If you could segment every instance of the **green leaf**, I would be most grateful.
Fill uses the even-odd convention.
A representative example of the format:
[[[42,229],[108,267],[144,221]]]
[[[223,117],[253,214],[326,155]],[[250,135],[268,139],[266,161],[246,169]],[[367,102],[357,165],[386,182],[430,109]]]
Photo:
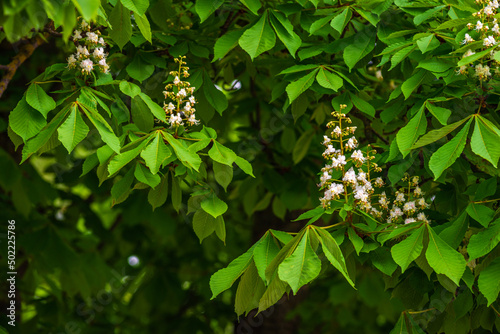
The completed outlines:
[[[372,117],[375,117],[376,110],[375,109],[370,103],[362,99],[356,95],[351,93],[349,93],[349,95],[354,106],[361,111],[366,114]]]
[[[152,188],[154,188],[161,182],[161,178],[158,174],[154,175],[150,172],[150,170],[140,163],[137,163],[136,166],[134,174],[137,180],[148,185]]]
[[[162,121],[166,122],[166,114],[163,108],[153,101],[149,96],[144,93],[138,93],[139,97],[144,101],[153,115],[158,119]]]
[[[307,65],[294,65],[283,70],[279,73],[278,74],[278,75],[294,73],[310,70],[319,68],[319,66],[314,64],[309,64]]]
[[[137,80],[142,83],[146,79],[150,77],[154,73],[155,66],[143,60],[138,52],[134,57],[132,61],[127,65],[126,70],[130,77]]]
[[[259,308],[258,312],[262,312],[278,302],[287,291],[288,284],[279,279],[278,275],[275,275],[271,280],[266,290],[262,296],[259,302]]]
[[[308,229],[301,239],[301,240],[291,255],[284,260],[279,266],[278,271],[279,278],[289,284],[295,295],[301,287],[311,281],[319,275],[321,268],[321,261],[315,252],[312,248],[310,238],[309,231]]]
[[[433,130],[427,133],[420,138],[410,149],[415,149],[429,144],[434,142],[442,138],[457,128],[470,118],[473,116],[470,116],[451,124],[443,127],[439,129]]]
[[[246,252],[235,259],[225,268],[219,270],[211,276],[210,281],[210,288],[213,294],[211,300],[213,299],[222,292],[230,288],[233,284],[243,273],[250,264],[253,257],[253,253],[254,245]]]
[[[480,59],[489,54],[490,54],[491,51],[495,49],[495,47],[491,47],[493,48],[489,48],[481,52],[478,52],[470,56],[462,58],[457,64],[458,67],[462,66],[467,65],[474,62],[479,59]]]
[[[371,28],[366,28],[354,35],[353,43],[349,44],[344,50],[343,56],[345,64],[349,67],[350,72],[354,67],[360,60],[366,56],[374,49],[376,41],[376,30]]]
[[[407,125],[400,129],[397,134],[396,138],[399,150],[405,158],[409,153],[412,146],[420,134],[425,133],[427,124],[423,108],[421,108],[413,118],[409,121]]]
[[[391,249],[391,253],[394,260],[402,269],[402,273],[406,270],[411,263],[413,261],[419,256],[423,249],[423,239],[425,230],[425,226],[422,226],[416,230],[409,236],[406,239],[395,245]]]
[[[200,243],[207,237],[211,235],[215,231],[216,219],[209,214],[202,210],[197,210],[193,217],[193,229],[200,241]]]
[[[300,95],[308,89],[314,83],[315,77],[319,69],[315,69],[315,70],[295,81],[287,85],[286,90],[291,104],[299,95]]]
[[[214,56],[212,62],[216,61],[223,58],[228,52],[238,45],[238,41],[242,34],[243,34],[244,30],[231,30],[216,40],[214,47]]]
[[[237,155],[230,149],[226,147],[214,140],[212,141],[213,143],[212,148],[208,151],[208,155],[209,155],[211,159],[225,165],[232,166],[233,162],[237,159]]]
[[[43,127],[47,124],[45,119],[42,114],[35,109],[30,106],[26,101],[26,97],[23,97],[18,103],[14,110],[10,113],[9,118],[9,124],[13,132],[20,136],[25,143],[31,138],[38,134]]]
[[[371,257],[372,264],[379,270],[390,277],[396,270],[398,266],[394,261],[391,255],[389,248],[385,247],[380,247],[370,253]]]
[[[487,160],[496,168],[500,157],[500,130],[494,125],[481,116],[477,115],[476,114],[475,119],[476,119],[474,131],[471,138],[471,147],[473,152]]]
[[[413,91],[421,85],[426,76],[426,71],[421,69],[419,69],[415,74],[408,79],[402,84],[401,89],[406,100],[407,99],[408,99]]]
[[[195,4],[195,8],[196,12],[200,17],[201,22],[203,22],[212,14],[222,5],[224,1],[222,0],[197,0]]]
[[[153,188],[150,189],[148,193],[148,202],[151,204],[153,211],[157,208],[162,206],[166,201],[168,196],[168,175],[164,176],[163,176],[159,185],[153,189]]]
[[[421,24],[430,18],[434,16],[446,6],[442,5],[441,6],[437,6],[428,10],[421,14],[415,16],[413,20],[414,24],[417,26]]]
[[[123,5],[124,6],[131,11],[132,11],[140,15],[144,15],[149,6],[149,0],[120,0]]]
[[[443,60],[433,58],[431,59],[420,61],[417,67],[418,68],[422,68],[427,70],[431,72],[440,74],[441,77],[442,73],[447,71],[451,68],[456,66],[455,64],[450,62],[446,62]]]
[[[37,110],[46,118],[48,113],[52,110],[56,108],[56,104],[53,98],[48,95],[39,85],[35,83],[30,85],[26,93],[26,102],[32,107]]]
[[[258,15],[258,11],[262,6],[260,2],[260,0],[240,0],[253,14]]]
[[[134,12],[135,16],[134,14],[135,21],[145,39],[151,43],[152,45],[152,35],[151,31],[150,24],[145,14],[141,15],[136,12]]]
[[[62,125],[58,129],[58,137],[61,142],[70,154],[76,146],[86,137],[89,131],[88,127],[84,121],[76,105],[72,103],[71,108],[71,112]]]
[[[443,125],[447,125],[447,121],[451,114],[451,111],[448,109],[440,107],[433,105],[431,102],[427,101],[425,102],[427,108],[436,119]]]
[[[490,307],[490,305],[496,301],[500,292],[500,257],[495,258],[486,268],[482,270],[479,276],[478,283],[479,289],[486,298],[488,302],[486,307]]]
[[[265,271],[270,263],[278,253],[280,249],[276,241],[270,233],[266,231],[266,233],[259,241],[256,245],[253,252],[254,259],[258,272],[258,274],[263,281],[266,281]]]
[[[171,156],[172,154],[171,150],[165,145],[164,140],[160,132],[157,132],[155,137],[141,153],[141,157],[144,159],[152,174],[157,174],[164,160]]]
[[[416,48],[416,46],[412,44],[412,45],[406,47],[398,51],[392,56],[391,61],[391,66],[389,69],[389,71],[393,69],[395,67],[411,54]]]
[[[470,217],[477,221],[478,222],[484,227],[488,227],[489,223],[492,221],[495,214],[495,211],[488,207],[483,204],[477,204],[472,202],[467,206],[466,210]]]
[[[251,27],[245,31],[239,40],[239,44],[250,56],[252,60],[264,52],[268,51],[275,45],[276,41],[276,36],[272,28],[269,24],[267,19],[268,17],[267,10],[259,20]]]
[[[122,168],[139,155],[139,154],[146,144],[150,141],[151,137],[149,136],[145,136],[129,144],[123,148],[121,153],[114,156],[109,163],[108,167],[108,171],[110,175],[114,174]],[[132,150],[127,148],[135,146]]]
[[[123,202],[127,199],[129,195],[132,190],[132,186],[134,179],[134,170],[132,167],[123,177],[113,184],[111,189],[112,201],[112,206]]]
[[[174,208],[178,213],[182,203],[182,191],[180,185],[180,178],[176,177],[172,171],[172,203]]]
[[[346,26],[350,20],[352,16],[352,10],[348,7],[346,7],[343,11],[334,18],[331,20],[330,24],[332,28],[333,28],[340,34],[343,32]]]
[[[469,225],[468,222],[468,217],[466,211],[463,211],[451,224],[439,233],[439,236],[445,241],[453,248],[455,249],[461,244]]]
[[[89,119],[96,128],[100,135],[102,140],[114,151],[118,154],[120,153],[120,142],[109,125],[99,113],[89,110],[82,108]]]
[[[470,238],[469,243],[467,247],[467,251],[469,255],[469,259],[473,260],[486,255],[497,246],[500,242],[500,219],[497,219],[487,228],[474,235]]]
[[[309,32],[311,36],[312,35],[317,31],[324,27],[325,26],[332,20],[332,16],[327,16],[325,17],[319,18],[314,21],[313,22],[309,28]]]
[[[354,247],[357,255],[359,256],[359,254],[364,245],[363,239],[358,235],[357,234],[353,228],[348,228],[348,236]]]
[[[182,162],[187,166],[194,169],[194,170],[198,171],[201,163],[201,159],[197,154],[192,152],[187,148],[181,144],[179,140],[174,138],[172,135],[165,131],[162,131],[162,134],[167,141],[173,148],[178,159]]]
[[[227,99],[223,92],[216,88],[212,81],[206,72],[204,72],[204,81],[203,88],[204,94],[211,106],[215,108],[220,115],[222,115],[222,112],[227,109],[228,105]]]
[[[416,43],[422,54],[424,54],[429,51],[431,51],[436,48],[441,44],[433,34],[429,35],[429,36],[421,38],[416,41]]]
[[[323,252],[332,265],[342,274],[352,287],[354,288],[354,283],[349,276],[344,257],[337,243],[331,234],[324,230],[320,228],[314,228],[315,233],[319,236],[319,240],[322,246]]]
[[[294,164],[298,164],[306,155],[309,151],[309,148],[311,144],[312,140],[314,136],[314,129],[310,129],[302,134],[297,141],[293,150],[292,157]]]
[[[219,163],[215,160],[213,163],[213,169],[215,180],[223,187],[225,191],[227,191],[227,187],[230,183],[232,181],[233,175],[233,170],[232,166],[230,166],[223,164]]]
[[[434,179],[436,180],[440,177],[444,170],[451,166],[461,154],[465,146],[467,139],[467,137],[472,119],[460,130],[460,132],[455,136],[447,143],[434,152],[429,161],[429,167],[434,175]]]
[[[137,96],[131,99],[131,113],[133,122],[137,127],[141,131],[146,132],[150,132],[154,125],[154,119],[153,115],[149,111],[147,106],[142,100],[139,96]]]
[[[133,83],[129,82],[125,80],[122,80],[119,85],[120,90],[126,95],[130,96],[132,98],[141,93],[141,91],[140,87]]]
[[[96,18],[100,4],[100,0],[72,0],[73,3],[78,10],[82,15],[84,19],[88,22]]]
[[[460,280],[465,270],[466,262],[462,254],[449,246],[445,241],[440,238],[428,224],[426,224],[428,232],[429,240],[425,255],[429,264],[437,274],[444,274],[454,282],[457,286],[460,285]]]
[[[119,0],[109,15],[109,21],[112,27],[109,33],[112,40],[122,49],[125,44],[129,41],[132,34],[132,26],[130,16],[130,11],[123,6]]]
[[[342,78],[341,78],[335,74],[324,69],[325,68],[320,68],[317,74],[316,79],[317,81],[322,87],[331,89],[335,91],[335,92],[343,86],[343,82]]]
[[[293,26],[290,22],[282,13],[273,11],[270,17],[270,21],[278,37],[283,43],[293,57],[295,58],[295,54],[299,47],[301,46],[302,42],[301,38],[293,31]]]
[[[247,314],[253,309],[258,307],[260,298],[261,298],[266,288],[262,280],[260,280],[258,274],[257,269],[254,263],[250,263],[248,268],[242,276],[236,292],[235,301],[235,311],[238,316],[244,313]]]
[[[226,234],[225,222],[224,221],[223,216],[220,216],[216,218],[215,231],[216,234],[219,239],[225,244]]]
[[[252,165],[246,160],[238,156],[237,156],[234,162],[238,165],[238,167],[246,173],[246,174],[251,176],[255,178],[253,171]]]
[[[228,207],[226,203],[220,199],[213,193],[212,193],[200,203],[203,210],[208,213],[215,218],[222,215],[223,214],[227,211]]]

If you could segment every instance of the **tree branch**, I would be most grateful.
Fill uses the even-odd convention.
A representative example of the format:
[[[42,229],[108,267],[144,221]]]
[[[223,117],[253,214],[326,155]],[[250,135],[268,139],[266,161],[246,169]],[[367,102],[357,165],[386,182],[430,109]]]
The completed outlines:
[[[6,71],[0,81],[0,99],[7,88],[7,86],[14,76],[17,70],[25,60],[29,58],[37,47],[46,42],[39,34],[37,36],[29,40],[29,42],[22,47],[19,52],[12,60],[8,65],[2,65],[1,68]]]

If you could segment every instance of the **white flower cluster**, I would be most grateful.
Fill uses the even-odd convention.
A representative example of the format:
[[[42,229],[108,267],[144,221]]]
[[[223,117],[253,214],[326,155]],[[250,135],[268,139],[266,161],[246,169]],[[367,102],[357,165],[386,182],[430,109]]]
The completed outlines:
[[[331,112],[336,119],[326,125],[330,129],[324,137],[323,143],[326,147],[323,156],[328,163],[322,168],[319,187],[323,190],[324,194],[320,199],[323,207],[327,208],[331,206],[331,202],[342,197],[347,202],[351,196],[358,208],[372,215],[380,220],[384,220],[388,223],[396,223],[429,222],[422,210],[429,206],[423,196],[423,192],[419,185],[419,178],[406,175],[403,181],[408,185],[396,192],[394,200],[390,202],[385,192],[381,189],[385,184],[381,177],[372,178],[371,173],[383,171],[376,163],[371,162],[375,157],[376,152],[368,145],[365,153],[361,150],[357,149],[358,143],[354,136],[346,138],[355,132],[356,127],[351,126],[343,127],[343,123],[351,123],[351,119],[341,112],[346,106],[341,104],[339,112]],[[376,188],[380,189],[377,194]],[[339,150],[334,145],[339,146]]]
[[[75,30],[72,38],[77,48],[76,53],[71,55],[67,58],[68,68],[73,69],[79,69],[83,75],[89,75],[94,69],[98,69],[104,73],[109,73],[109,66],[106,61],[106,54],[104,50],[106,44],[104,40],[100,35],[100,30],[92,31],[90,24],[83,20],[82,20],[79,29]]]
[[[171,127],[176,128],[180,126],[185,126],[185,122],[191,126],[199,124],[199,120],[196,119],[194,106],[196,102],[195,98],[192,94],[194,93],[195,87],[191,87],[189,82],[180,80],[181,77],[185,78],[189,77],[189,67],[183,65],[188,64],[183,60],[186,56],[182,56],[178,58],[174,58],[175,62],[179,63],[179,67],[177,71],[171,71],[170,73],[174,78],[173,82],[166,85],[164,93],[166,99],[172,100],[172,102],[164,103],[164,109]]]
[[[476,23],[468,23],[467,26],[471,33],[466,33],[462,42],[463,45],[467,45],[476,41],[476,39],[482,41],[483,48],[491,48],[499,45],[500,37],[500,27],[495,16],[500,5],[498,0],[494,0],[490,1],[486,0],[476,0],[476,3],[484,7],[478,11],[472,14],[477,19]],[[491,78],[492,74],[490,70],[490,64],[486,64],[492,62],[496,67],[495,74],[499,74],[500,72],[498,65],[500,65],[494,58],[495,51],[490,51],[489,59],[479,59],[480,63],[473,66],[462,65],[457,71],[458,74],[468,74],[470,68],[474,76],[478,77],[481,80],[487,80]],[[469,48],[463,55],[463,58],[471,56],[476,53]]]

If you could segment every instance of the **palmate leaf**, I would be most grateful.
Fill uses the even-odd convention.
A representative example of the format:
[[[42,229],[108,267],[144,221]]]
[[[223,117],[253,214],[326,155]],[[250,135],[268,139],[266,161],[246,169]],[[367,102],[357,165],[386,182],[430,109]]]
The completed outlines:
[[[259,301],[264,293],[266,289],[264,283],[259,277],[257,269],[254,263],[250,261],[250,265],[242,276],[236,292],[235,301],[235,311],[238,316],[244,313],[248,314],[247,313],[253,309],[259,307]]]
[[[335,74],[323,68],[320,68],[316,78],[317,81],[322,87],[331,89],[335,91],[337,91],[343,86],[343,82],[342,78],[341,78]]]
[[[299,95],[300,95],[308,89],[314,83],[315,77],[317,73],[319,70],[317,67],[315,70],[307,74],[301,78],[287,85],[286,90],[288,96],[291,104]]]
[[[86,137],[89,131],[88,127],[84,121],[79,110],[78,109],[76,104],[71,104],[71,112],[62,125],[58,129],[58,137],[62,144],[67,150],[70,154],[76,146]]]
[[[216,42],[214,46],[214,56],[212,62],[214,62],[222,58],[231,50],[238,45],[238,41],[242,34],[243,34],[244,30],[231,30],[219,38]]]
[[[312,248],[310,239],[313,234],[308,233],[311,229],[307,228],[299,243],[291,255],[284,260],[278,267],[278,272],[279,278],[289,284],[295,295],[301,287],[311,281],[318,276],[321,269],[321,261],[315,252]]]
[[[425,226],[421,226],[416,230],[408,237],[406,239],[395,245],[391,249],[391,253],[394,260],[401,268],[403,273],[411,263],[413,261],[419,256],[423,249],[423,242],[425,230]]]
[[[102,139],[111,149],[117,153],[121,152],[120,151],[120,142],[114,133],[111,127],[105,120],[98,112],[86,109],[83,104],[79,103],[83,108],[82,109],[88,118],[95,127],[99,133]]]
[[[26,93],[26,100],[28,104],[32,107],[37,110],[46,118],[49,111],[55,109],[56,105],[54,99],[47,94],[38,84],[35,83],[30,85]]]
[[[161,179],[159,175],[158,174],[154,175],[142,164],[137,162],[134,174],[137,180],[148,185],[152,188],[154,188],[160,183]]]
[[[9,123],[12,130],[23,139],[24,142],[38,134],[43,127],[47,124],[45,119],[42,114],[28,104],[24,96],[18,103],[14,110],[10,113],[9,118]]]
[[[211,159],[225,165],[232,166],[233,162],[237,159],[237,155],[230,149],[221,144],[214,140],[212,141],[213,143],[212,147],[208,152],[208,153]]]
[[[472,119],[470,119],[468,123],[459,131],[457,135],[453,137],[450,141],[438,149],[431,157],[429,161],[429,167],[434,175],[434,180],[438,179],[445,170],[453,164],[462,152],[465,146],[467,139],[467,137]]]
[[[276,41],[276,37],[275,33],[272,28],[268,22],[268,12],[266,11],[258,21],[251,27],[245,31],[239,40],[239,44],[250,56],[252,60],[264,52],[269,50],[275,45]]]
[[[454,282],[458,286],[465,270],[466,262],[462,254],[449,246],[445,241],[440,238],[428,224],[426,224],[427,228],[429,241],[425,255],[429,264],[437,274],[444,274]]]
[[[486,298],[488,302],[487,304],[488,308],[492,303],[496,301],[500,292],[500,257],[495,258],[486,268],[482,270],[479,276],[478,283],[479,289]]]
[[[201,163],[201,159],[197,154],[190,151],[187,147],[182,144],[180,140],[174,138],[172,135],[165,131],[160,132],[173,149],[178,159],[187,167],[191,168],[198,171]]]
[[[123,147],[122,152],[114,156],[111,160],[108,166],[108,171],[110,175],[114,174],[122,168],[139,155],[139,154],[145,146],[151,139],[151,136],[144,136],[139,139]]]
[[[486,119],[476,114],[475,119],[476,119],[474,131],[471,138],[471,147],[473,152],[487,160],[496,168],[500,157],[500,130],[493,124]]]
[[[274,275],[269,284],[266,290],[262,296],[259,302],[259,308],[258,312],[261,312],[265,310],[278,302],[287,291],[289,288],[286,282],[284,282],[280,279],[278,275]]]
[[[371,27],[369,27],[357,33],[352,44],[349,44],[344,50],[343,56],[345,64],[346,64],[351,72],[354,67],[360,60],[366,56],[374,49],[376,40],[376,30]]]
[[[456,122],[438,129],[430,131],[421,137],[410,149],[415,149],[432,143],[442,138],[457,128],[473,116],[469,116]]]
[[[276,240],[268,230],[265,234],[256,245],[253,252],[255,264],[257,268],[260,278],[264,281],[266,281],[265,271],[269,264],[279,252],[280,249]]]
[[[283,43],[293,57],[295,58],[295,54],[299,47],[301,46],[302,42],[301,38],[293,31],[293,27],[289,20],[281,13],[275,11],[271,11],[270,21],[278,37]]]

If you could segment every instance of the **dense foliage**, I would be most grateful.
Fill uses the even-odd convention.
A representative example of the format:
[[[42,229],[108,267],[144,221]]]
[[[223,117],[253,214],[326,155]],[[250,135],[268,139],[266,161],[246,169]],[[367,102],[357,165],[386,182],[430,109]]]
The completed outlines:
[[[16,299],[18,322],[15,328],[2,321],[9,333],[147,333],[151,332],[192,333],[470,333],[500,332],[500,214],[499,199],[500,117],[497,111],[500,99],[499,6],[498,1],[470,0],[433,1],[377,0],[355,1],[315,0],[278,1],[72,0],[12,0],[0,3],[1,52],[0,188],[2,221],[16,219],[18,288]],[[9,302],[2,294],[2,308]]]

